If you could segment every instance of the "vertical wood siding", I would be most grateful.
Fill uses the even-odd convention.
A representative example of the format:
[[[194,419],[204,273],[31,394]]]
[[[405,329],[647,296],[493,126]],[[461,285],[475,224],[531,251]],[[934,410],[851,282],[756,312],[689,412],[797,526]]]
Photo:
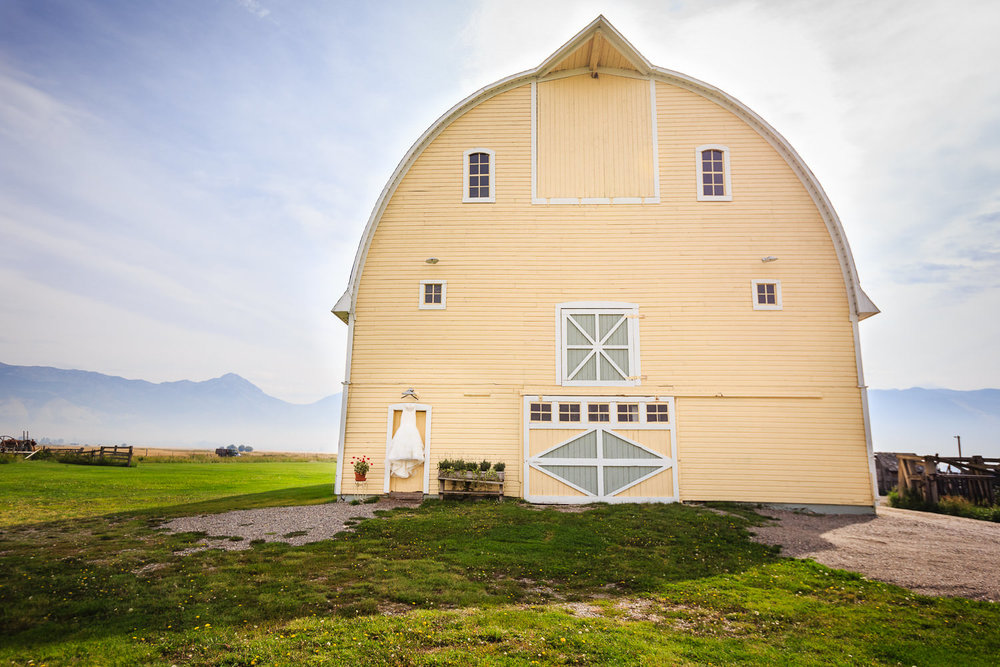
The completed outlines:
[[[645,80],[606,75],[597,78],[581,75],[537,84],[537,195],[544,198],[587,197],[649,197],[654,195],[652,124],[649,82]]]
[[[506,494],[521,495],[523,448],[522,395],[566,395],[555,379],[555,305],[563,302],[604,300],[639,303],[642,381],[639,386],[596,389],[586,393],[675,396],[680,498],[871,505],[872,501],[848,304],[844,282],[830,236],[808,193],[786,163],[756,132],[733,115],[694,93],[659,82],[656,86],[661,203],[641,205],[531,205],[531,86],[518,87],[481,103],[443,130],[415,161],[386,208],[370,246],[359,285],[344,456],[367,454],[379,461],[385,449],[386,409],[410,386],[434,409],[431,449],[431,493],[437,492],[436,465],[441,458],[504,460],[507,465]],[[694,147],[711,143],[731,148],[732,202],[697,202]],[[496,161],[496,204],[462,204],[462,153],[473,146],[493,149]],[[751,279],[781,280],[784,310],[754,311],[751,299]],[[448,280],[448,302],[445,310],[419,310],[413,296],[421,279]],[[382,465],[377,465],[368,487],[381,489]],[[343,493],[355,493],[352,479],[344,479]],[[780,257],[777,262],[760,263],[766,254]],[[441,261],[432,267],[423,261],[433,255]],[[639,93],[623,85],[623,97]]]

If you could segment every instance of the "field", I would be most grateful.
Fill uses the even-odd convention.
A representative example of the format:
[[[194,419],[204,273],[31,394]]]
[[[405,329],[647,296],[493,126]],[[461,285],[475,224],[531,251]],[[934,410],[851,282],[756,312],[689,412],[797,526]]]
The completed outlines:
[[[175,553],[199,539],[195,534],[169,535],[155,529],[164,517],[255,506],[319,503],[332,500],[332,463],[142,463],[132,470],[24,462],[0,466],[0,664],[341,664],[345,665],[544,664],[729,664],[733,663],[959,665],[996,664],[1000,651],[1000,605],[925,596],[806,561],[789,560],[750,540],[748,531],[763,520],[748,509],[729,507],[730,515],[684,506],[598,506],[577,514],[533,507],[517,502],[467,504],[431,501],[359,524],[352,534],[299,547],[267,542],[239,552],[204,551],[181,557]],[[43,513],[22,509],[44,497]]]

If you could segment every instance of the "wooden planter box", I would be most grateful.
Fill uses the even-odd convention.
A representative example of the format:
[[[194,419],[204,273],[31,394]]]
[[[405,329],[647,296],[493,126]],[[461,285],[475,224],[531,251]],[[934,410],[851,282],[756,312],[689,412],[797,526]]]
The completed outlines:
[[[486,473],[475,471],[438,471],[439,493],[442,497],[477,497],[502,498],[504,486],[504,472],[496,472],[496,479],[487,479]]]

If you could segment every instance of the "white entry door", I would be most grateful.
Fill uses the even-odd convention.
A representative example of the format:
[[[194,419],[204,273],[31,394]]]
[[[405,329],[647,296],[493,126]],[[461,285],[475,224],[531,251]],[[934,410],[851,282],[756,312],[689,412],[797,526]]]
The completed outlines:
[[[525,498],[531,502],[548,503],[633,502],[674,502],[678,500],[675,436],[673,426],[674,400],[666,397],[526,396],[524,402]]]

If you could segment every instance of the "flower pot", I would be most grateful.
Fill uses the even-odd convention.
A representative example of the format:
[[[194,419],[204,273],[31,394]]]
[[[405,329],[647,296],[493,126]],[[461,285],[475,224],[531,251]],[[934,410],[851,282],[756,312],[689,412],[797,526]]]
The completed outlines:
[[[355,472],[355,481],[359,482],[363,482],[366,481],[366,473],[359,473]]]

